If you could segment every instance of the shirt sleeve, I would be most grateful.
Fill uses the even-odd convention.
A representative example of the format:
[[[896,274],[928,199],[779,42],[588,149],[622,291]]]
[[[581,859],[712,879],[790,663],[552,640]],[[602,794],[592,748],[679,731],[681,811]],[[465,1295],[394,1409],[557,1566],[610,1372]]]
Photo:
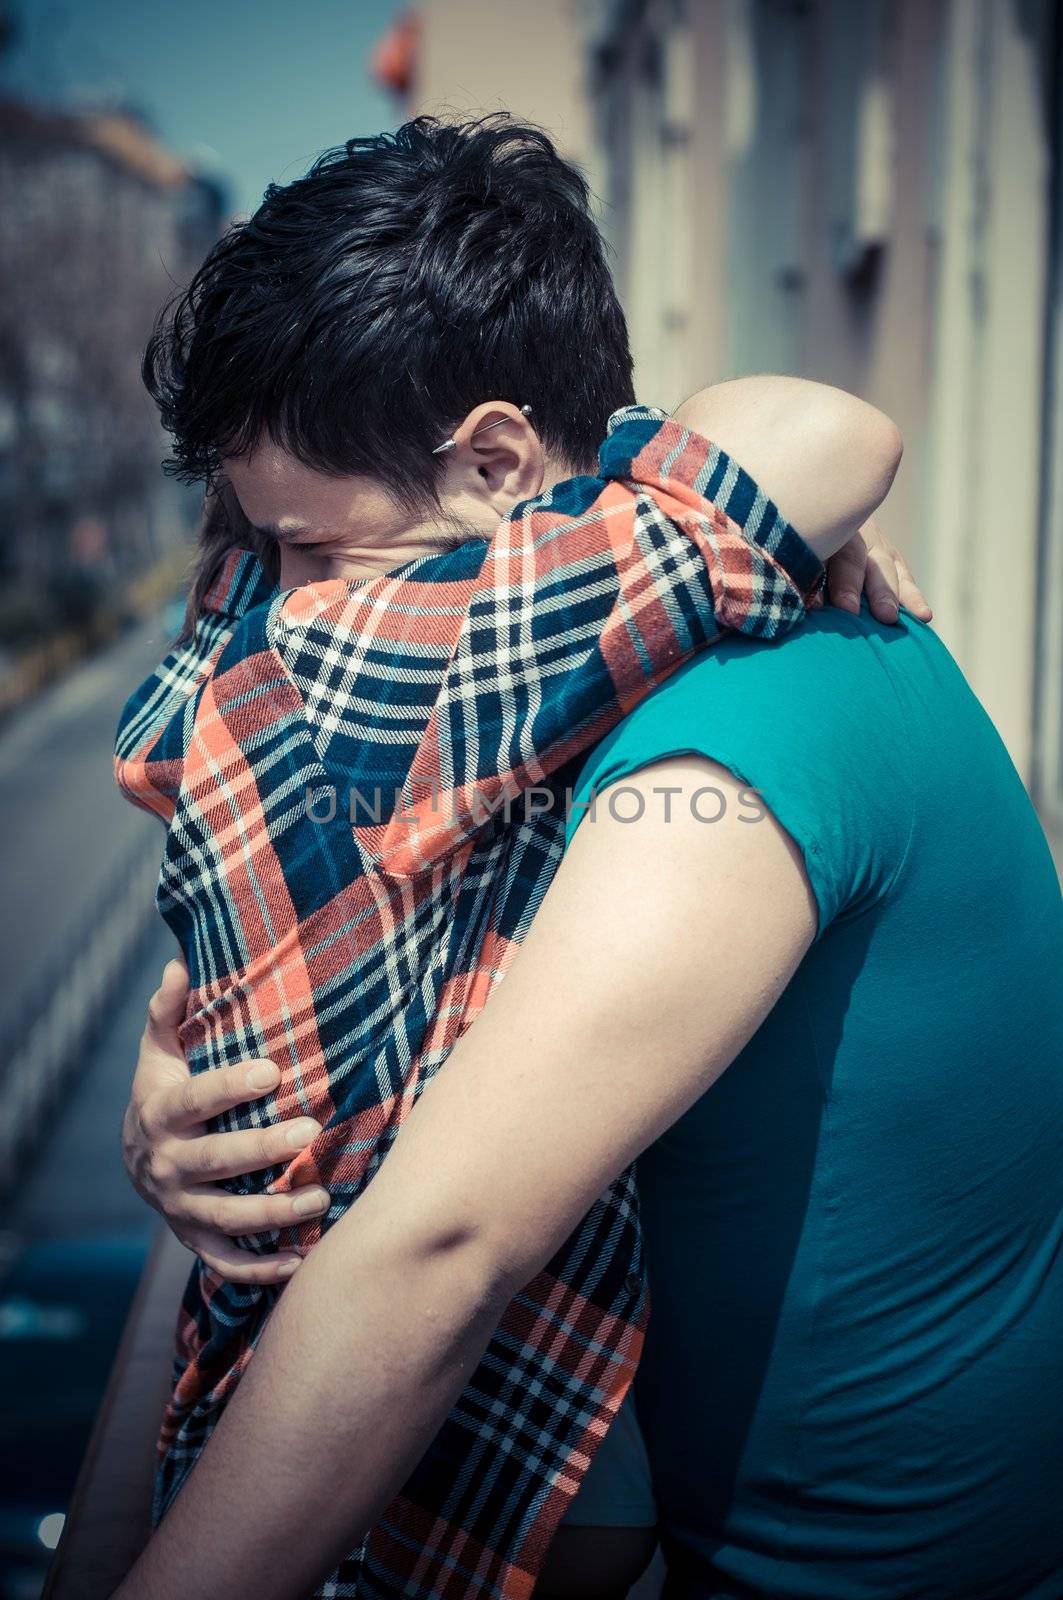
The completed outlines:
[[[754,825],[770,812],[798,847],[817,905],[819,938],[840,915],[869,909],[891,891],[908,853],[917,809],[909,726],[911,699],[924,694],[926,626],[905,616],[893,627],[876,622],[865,605],[856,617],[835,607],[815,615],[783,649],[759,648],[733,634],[713,652],[686,665],[589,753],[572,785],[574,802],[566,815],[568,841],[613,787],[647,767],[678,755],[699,755],[728,769],[742,786],[734,811],[739,821]],[[711,825],[717,806],[728,803],[707,788],[700,812]],[[898,674],[909,694],[897,691]]]
[[[514,509],[491,538],[361,585],[323,583],[290,591],[276,606],[271,640],[302,695],[321,758],[331,772],[373,781],[379,809],[358,832],[370,866],[406,877],[430,868],[468,840],[520,791],[540,783],[595,742],[677,666],[730,629],[771,639],[800,620],[822,581],[821,563],[747,474],[714,444],[647,407],[630,407],[613,416],[595,477],[575,478]]]

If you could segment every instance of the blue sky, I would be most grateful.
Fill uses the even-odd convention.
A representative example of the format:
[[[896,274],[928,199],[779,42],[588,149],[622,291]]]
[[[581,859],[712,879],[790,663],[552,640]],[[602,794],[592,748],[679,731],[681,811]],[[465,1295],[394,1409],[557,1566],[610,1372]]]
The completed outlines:
[[[404,5],[402,0],[177,0],[13,0],[20,34],[0,73],[5,87],[50,104],[79,104],[118,99],[141,107],[167,145],[227,179],[234,210],[254,209],[268,181],[290,179],[303,170],[318,151],[349,137],[395,126],[402,116],[393,98],[369,81],[368,64],[370,49]]]

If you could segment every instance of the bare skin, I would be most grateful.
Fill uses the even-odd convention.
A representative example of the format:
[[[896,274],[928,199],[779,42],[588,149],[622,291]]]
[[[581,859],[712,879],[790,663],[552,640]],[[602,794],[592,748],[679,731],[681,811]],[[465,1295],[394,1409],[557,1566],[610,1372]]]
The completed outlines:
[[[646,821],[633,828],[610,819],[579,830],[511,972],[423,1095],[370,1188],[309,1256],[278,1304],[247,1373],[176,1503],[118,1594],[123,1599],[290,1600],[305,1594],[379,1515],[423,1451],[463,1387],[509,1299],[549,1258],[608,1182],[712,1084],[755,1031],[796,969],[815,933],[816,909],[797,850],[774,820],[742,828],[736,779],[712,763],[681,757],[648,769],[634,781],[647,798]],[[680,798],[667,825],[653,802],[654,784],[689,795],[708,783],[729,797],[721,824],[704,828]],[[247,1461],[285,1461],[284,1474],[246,1474]],[[641,1042],[651,1030],[658,1048],[648,1056]],[[351,1464],[338,1483],[334,1461]],[[294,1527],[314,1532],[291,1540]]]
[[[223,1277],[238,1283],[283,1282],[300,1264],[296,1254],[252,1255],[233,1242],[246,1234],[281,1228],[327,1209],[328,1196],[319,1187],[280,1196],[230,1196],[218,1181],[280,1164],[310,1143],[321,1129],[310,1117],[279,1127],[243,1133],[209,1134],[203,1127],[213,1116],[271,1093],[280,1077],[273,1063],[250,1061],[191,1079],[182,1055],[171,1046],[172,1021],[185,1002],[184,968],[173,962],[152,1001],[123,1130],[123,1158],[141,1197],[161,1213],[184,1244]],[[750,471],[822,557],[828,557],[828,599],[849,612],[859,610],[861,590],[879,621],[896,622],[899,603],[926,621],[932,612],[899,552],[884,535],[874,514],[900,461],[900,441],[892,422],[844,392],[790,378],[751,378],[714,386],[695,395],[676,412],[677,420],[714,439]],[[509,402],[488,402],[473,409],[453,435],[459,444],[445,458],[437,515],[415,518],[372,479],[330,477],[311,470],[268,443],[244,459],[227,458],[225,472],[250,523],[279,542],[282,587],[326,579],[372,577],[463,538],[488,536],[514,504],[571,475],[572,467],[546,454],[530,420]]]
[[[879,620],[896,621],[898,598],[924,618],[930,611],[902,562],[868,519],[892,480],[901,449],[892,425],[851,397],[789,380],[747,380],[696,395],[676,419],[712,437],[747,467],[822,556],[839,550],[830,573],[831,597],[855,610],[862,585]],[[225,468],[249,521],[280,541],[282,584],[372,576],[459,538],[489,534],[511,505],[570,473],[566,464],[548,461],[528,420],[514,407],[491,402],[469,414],[455,435],[459,447],[447,459],[440,514],[420,523],[397,511],[385,492],[364,480],[321,479],[269,445]],[[143,1195],[165,1212],[182,1238],[224,1276],[245,1281],[278,1281],[297,1272],[297,1256],[249,1259],[232,1239],[326,1209],[327,1195],[317,1188],[287,1196],[231,1197],[218,1188],[216,1179],[272,1165],[312,1140],[319,1128],[308,1118],[286,1130],[202,1137],[203,1119],[272,1089],[280,1076],[271,1063],[248,1063],[190,1080],[176,1044],[175,1026],[185,1006],[184,970],[174,962],[154,1000],[125,1131],[127,1162]],[[513,1236],[482,1279],[477,1253],[399,1259],[424,1297],[419,1312],[431,1326],[447,1315],[438,1296],[453,1298],[453,1270],[469,1291],[456,1297],[460,1326],[437,1328],[454,1361],[439,1373],[418,1370],[416,1352],[404,1352],[399,1361],[422,1402],[418,1417],[383,1446],[389,1451],[347,1502],[337,1556],[351,1544],[350,1530],[373,1520],[381,1487],[401,1480],[435,1430],[423,1422],[444,1415],[517,1283],[511,1276]],[[181,1553],[181,1535],[168,1532],[197,1482],[208,1486],[190,1495],[194,1513],[206,1518],[214,1474],[229,1472],[244,1449],[301,1448],[283,1399],[265,1389],[256,1409],[238,1403],[264,1364],[260,1353],[233,1406],[239,1421],[223,1423],[191,1482],[122,1594],[169,1594],[171,1577],[206,1594],[217,1593],[297,1594],[297,1587],[268,1588],[278,1569],[244,1590],[222,1552],[216,1567],[192,1575]],[[653,1549],[649,1531],[565,1529],[543,1579],[542,1593],[589,1595],[627,1588]],[[298,1277],[329,1293],[318,1262],[331,1233]],[[365,1396],[365,1419],[377,1428],[380,1391]],[[273,1408],[280,1433],[260,1435],[263,1406]],[[375,1261],[374,1282],[392,1283],[388,1260]],[[314,1546],[319,1565],[331,1552],[324,1527]],[[248,1553],[240,1538],[240,1583],[249,1583]],[[290,1291],[273,1319],[290,1328]],[[340,1337],[347,1359],[365,1360],[368,1346],[353,1352]],[[374,1337],[393,1342],[395,1336],[380,1322]],[[786,447],[764,448],[769,435],[786,440]],[[314,1317],[332,1314],[314,1300]],[[352,1394],[352,1420],[363,1400]],[[495,421],[485,439],[475,435]],[[362,1214],[368,1194],[351,1215]],[[861,522],[864,532],[845,538]]]

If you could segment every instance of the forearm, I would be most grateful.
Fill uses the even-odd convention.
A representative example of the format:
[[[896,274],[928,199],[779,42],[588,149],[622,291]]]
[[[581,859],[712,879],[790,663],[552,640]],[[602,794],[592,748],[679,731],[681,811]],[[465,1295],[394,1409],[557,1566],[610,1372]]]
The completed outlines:
[[[411,1113],[372,1184],[308,1257],[279,1302],[244,1378],[183,1491],[115,1600],[294,1600],[305,1595],[370,1528],[426,1449],[466,1383],[514,1294],[543,1268],[613,1178],[702,1094],[759,1027],[815,935],[815,905],[792,841],[770,817],[751,829],[741,818],[739,779],[700,760],[678,758],[632,778],[648,802],[637,836],[608,810],[579,831],[533,923],[519,959]],[[691,802],[707,781],[732,801],[714,827],[705,829]],[[658,806],[661,793],[687,797],[669,815]]]
[[[394,1229],[359,1227],[357,1210],[321,1242],[281,1298],[239,1388],[177,1501],[113,1600],[300,1600],[353,1548],[379,1517],[434,1437],[490,1339],[508,1297],[487,1284],[472,1247],[434,1240],[421,1249],[395,1242]]]
[[[675,420],[712,440],[745,469],[822,560],[828,559],[881,504],[892,484],[904,447],[897,425],[873,406],[832,386],[792,377],[756,376],[721,383],[700,391],[676,409]]]

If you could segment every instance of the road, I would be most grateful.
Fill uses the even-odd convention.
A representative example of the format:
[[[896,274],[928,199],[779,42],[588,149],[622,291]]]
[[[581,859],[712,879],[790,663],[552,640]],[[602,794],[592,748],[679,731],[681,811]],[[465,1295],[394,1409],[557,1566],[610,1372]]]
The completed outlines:
[[[83,928],[123,858],[142,840],[146,851],[157,838],[161,857],[162,829],[157,820],[137,811],[118,795],[110,769],[114,730],[123,701],[164,654],[167,643],[161,614],[122,637],[115,645],[63,679],[6,725],[0,735],[0,879],[4,912],[0,920],[1,1018],[11,1020],[67,947],[73,930]]]
[[[164,924],[149,912],[131,966],[51,1114],[47,1133],[31,1147],[15,1188],[5,1197],[0,1257],[0,1600],[28,1600],[38,1594],[49,1556],[43,1532],[65,1509],[154,1224],[123,1176],[117,1135],[148,997],[173,946]],[[161,856],[163,833],[159,821],[138,812],[117,794],[111,773],[111,749],[118,712],[128,694],[166,651],[162,617],[140,626],[43,695],[0,733],[0,881],[3,887],[0,958],[4,979],[0,1016],[17,1019],[40,993],[42,976],[59,971],[75,934],[90,936],[94,912],[105,909],[109,885],[121,863],[139,849]],[[0,1035],[12,1048],[11,1027]]]
[[[39,988],[41,975],[54,971],[79,928],[90,931],[94,913],[104,908],[109,885],[119,864],[136,850],[161,855],[164,832],[158,820],[136,810],[116,791],[110,766],[114,729],[123,701],[166,651],[165,615],[159,615],[137,627],[40,697],[0,733],[0,866],[4,911],[0,924],[0,969],[4,976],[2,1015],[16,1017]],[[116,1132],[127,1090],[146,1001],[173,946],[163,923],[149,916],[133,965],[64,1096],[50,1133],[32,1155],[23,1183],[9,1199],[3,1226],[24,1241],[141,1227],[140,1203],[131,1198],[117,1161]]]

